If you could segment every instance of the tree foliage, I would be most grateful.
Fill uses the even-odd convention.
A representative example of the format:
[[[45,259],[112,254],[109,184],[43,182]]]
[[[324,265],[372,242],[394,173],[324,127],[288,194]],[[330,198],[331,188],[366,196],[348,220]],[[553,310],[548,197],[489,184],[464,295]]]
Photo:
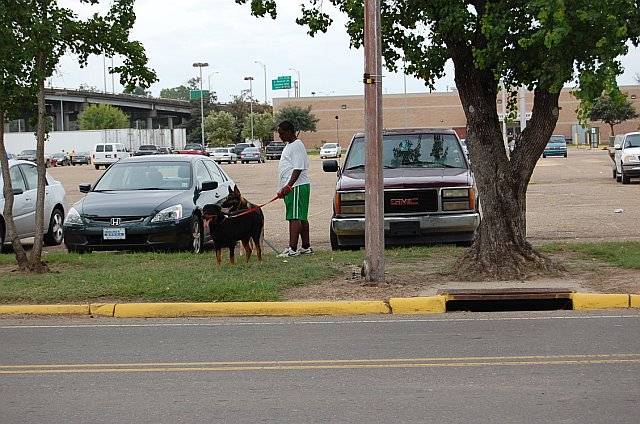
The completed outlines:
[[[253,138],[262,141],[270,140],[275,129],[273,116],[269,113],[260,113],[256,114],[254,111],[253,118]],[[241,138],[246,139],[251,139],[251,113],[245,117],[241,134]]]
[[[615,89],[614,91],[603,95],[597,98],[592,103],[588,113],[590,121],[601,121],[609,125],[611,130],[611,135],[614,136],[614,126],[630,119],[634,119],[639,116],[630,100],[628,98],[628,94]]]
[[[179,85],[181,86],[171,88],[167,88],[161,89],[160,94],[160,98],[172,99],[179,100],[189,100],[189,95],[190,89],[183,85]]]
[[[205,137],[208,142],[216,146],[224,146],[229,143],[235,142],[237,134],[237,124],[232,114],[224,111],[213,112],[206,116],[204,121],[205,129]]]
[[[129,127],[129,117],[120,109],[114,106],[107,104],[93,104],[95,105],[90,105],[78,116],[79,125],[81,130],[90,130],[113,129],[125,128]]]
[[[319,121],[311,111],[313,107],[309,106],[305,108],[298,106],[285,106],[279,110],[275,118],[275,124],[277,125],[284,120],[288,120],[292,122],[297,132],[315,132],[317,122]]]
[[[123,90],[123,94],[136,95],[138,96],[151,97],[152,94],[151,91],[139,86],[136,86],[132,88],[126,88]]]
[[[63,55],[72,53],[82,68],[86,66],[89,57],[95,54],[120,55],[123,64],[112,68],[110,72],[119,74],[121,83],[130,89],[136,86],[147,87],[157,79],[155,73],[147,67],[148,59],[140,42],[129,40],[129,33],[135,21],[133,6],[134,0],[111,0],[106,13],[100,13],[100,0],[82,0],[86,7],[94,9],[95,13],[84,19],[78,17],[74,10],[60,6],[56,0],[0,0],[0,61],[2,68],[0,76],[0,159],[4,180],[5,212],[7,233],[12,242],[20,269],[41,272],[48,269],[41,259],[43,241],[45,176],[44,149],[46,117],[44,88],[45,80],[55,72]],[[13,200],[4,143],[3,129],[5,118],[13,118],[25,109],[33,110],[33,104],[37,104],[38,125],[37,130],[37,140],[38,186],[36,204],[36,235],[29,260],[16,234],[12,213]]]
[[[406,63],[405,72],[423,80],[432,89],[436,80],[444,75],[445,63],[452,60],[457,91],[467,120],[467,140],[482,207],[482,219],[474,245],[455,264],[459,278],[521,278],[533,270],[557,270],[557,266],[533,248],[526,239],[526,192],[535,165],[555,127],[559,113],[558,99],[561,88],[568,83],[576,85],[574,94],[584,102],[591,102],[603,92],[616,87],[616,77],[623,71],[618,57],[628,52],[628,42],[637,46],[640,41],[640,9],[637,0],[577,0],[569,3],[555,0],[509,0],[496,2],[452,0],[404,0],[399,1],[381,0],[382,52],[386,68],[397,71],[400,64]],[[518,140],[517,146],[511,155],[506,154],[496,104],[498,90],[501,80],[512,94],[521,85],[534,93],[531,118]],[[364,2],[349,0],[330,0],[331,4],[347,15],[346,29],[355,48],[363,45]],[[333,19],[322,9],[323,1],[307,0],[302,3],[301,15],[295,22],[308,27],[310,36],[326,31]],[[240,4],[250,3],[253,15],[276,17],[277,0],[234,0]],[[511,95],[511,107],[515,104]]]

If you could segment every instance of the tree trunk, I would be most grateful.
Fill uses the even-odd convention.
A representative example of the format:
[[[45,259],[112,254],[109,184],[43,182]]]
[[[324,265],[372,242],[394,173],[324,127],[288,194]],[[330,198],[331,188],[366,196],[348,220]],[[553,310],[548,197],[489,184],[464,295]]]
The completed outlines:
[[[37,102],[38,113],[37,140],[38,187],[37,192],[34,242],[29,261],[29,269],[34,272],[38,273],[47,272],[49,267],[42,261],[42,255],[44,228],[44,210],[46,162],[44,156],[45,131],[46,121],[45,96],[44,77],[38,83],[39,88]],[[37,65],[39,70],[44,74],[46,63],[46,57],[44,52],[38,52]]]
[[[4,235],[11,241],[18,265],[20,271],[26,271],[28,268],[28,261],[26,253],[20,241],[17,237],[17,232],[13,218],[12,212],[14,201],[14,197],[12,189],[7,156],[4,140],[5,120],[5,115],[4,111],[0,111],[0,162],[2,170],[2,175],[4,183],[3,192],[5,203],[3,213],[4,219],[4,226],[1,230],[5,231]],[[1,227],[3,223],[0,223]]]
[[[521,279],[532,271],[547,271],[560,269],[552,261],[536,251],[526,240],[526,192],[534,167],[555,127],[558,115],[558,94],[536,90],[532,115],[529,125],[522,133],[510,158],[507,155],[497,114],[496,100],[498,85],[491,72],[474,69],[470,51],[459,54],[453,54],[458,92],[467,118],[467,137],[472,167],[477,183],[482,214],[482,219],[474,245],[456,262],[455,272],[459,278],[469,280],[500,279]]]
[[[615,136],[614,129],[614,124],[610,123],[611,135],[613,137]]]

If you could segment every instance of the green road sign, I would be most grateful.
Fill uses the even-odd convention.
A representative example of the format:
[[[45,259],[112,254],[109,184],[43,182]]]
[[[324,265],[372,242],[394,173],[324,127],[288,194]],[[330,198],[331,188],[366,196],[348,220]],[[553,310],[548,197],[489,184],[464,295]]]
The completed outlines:
[[[203,95],[204,97],[208,96],[209,91],[207,90],[191,90],[190,93],[190,100],[199,100]]]
[[[291,76],[280,76],[276,79],[272,81],[272,90],[285,89],[290,89],[291,87]]]

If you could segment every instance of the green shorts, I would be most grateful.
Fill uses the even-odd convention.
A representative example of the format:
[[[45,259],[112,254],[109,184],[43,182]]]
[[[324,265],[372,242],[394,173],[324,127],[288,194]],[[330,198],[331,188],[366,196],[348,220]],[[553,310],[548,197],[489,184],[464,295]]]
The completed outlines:
[[[306,221],[308,216],[310,189],[310,184],[304,184],[299,186],[294,186],[292,189],[284,198],[286,209],[286,220],[301,220]]]

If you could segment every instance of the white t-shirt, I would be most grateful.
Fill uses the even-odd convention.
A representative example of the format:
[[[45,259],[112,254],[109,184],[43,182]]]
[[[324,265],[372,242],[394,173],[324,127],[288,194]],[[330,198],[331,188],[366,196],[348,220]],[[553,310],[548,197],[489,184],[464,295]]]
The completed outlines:
[[[281,154],[281,157],[279,163],[279,180],[278,191],[280,191],[289,181],[294,170],[301,170],[300,176],[294,184],[294,186],[297,186],[305,184],[310,184],[310,180],[307,173],[308,165],[308,161],[306,149],[303,142],[298,138],[294,141],[286,144]]]

